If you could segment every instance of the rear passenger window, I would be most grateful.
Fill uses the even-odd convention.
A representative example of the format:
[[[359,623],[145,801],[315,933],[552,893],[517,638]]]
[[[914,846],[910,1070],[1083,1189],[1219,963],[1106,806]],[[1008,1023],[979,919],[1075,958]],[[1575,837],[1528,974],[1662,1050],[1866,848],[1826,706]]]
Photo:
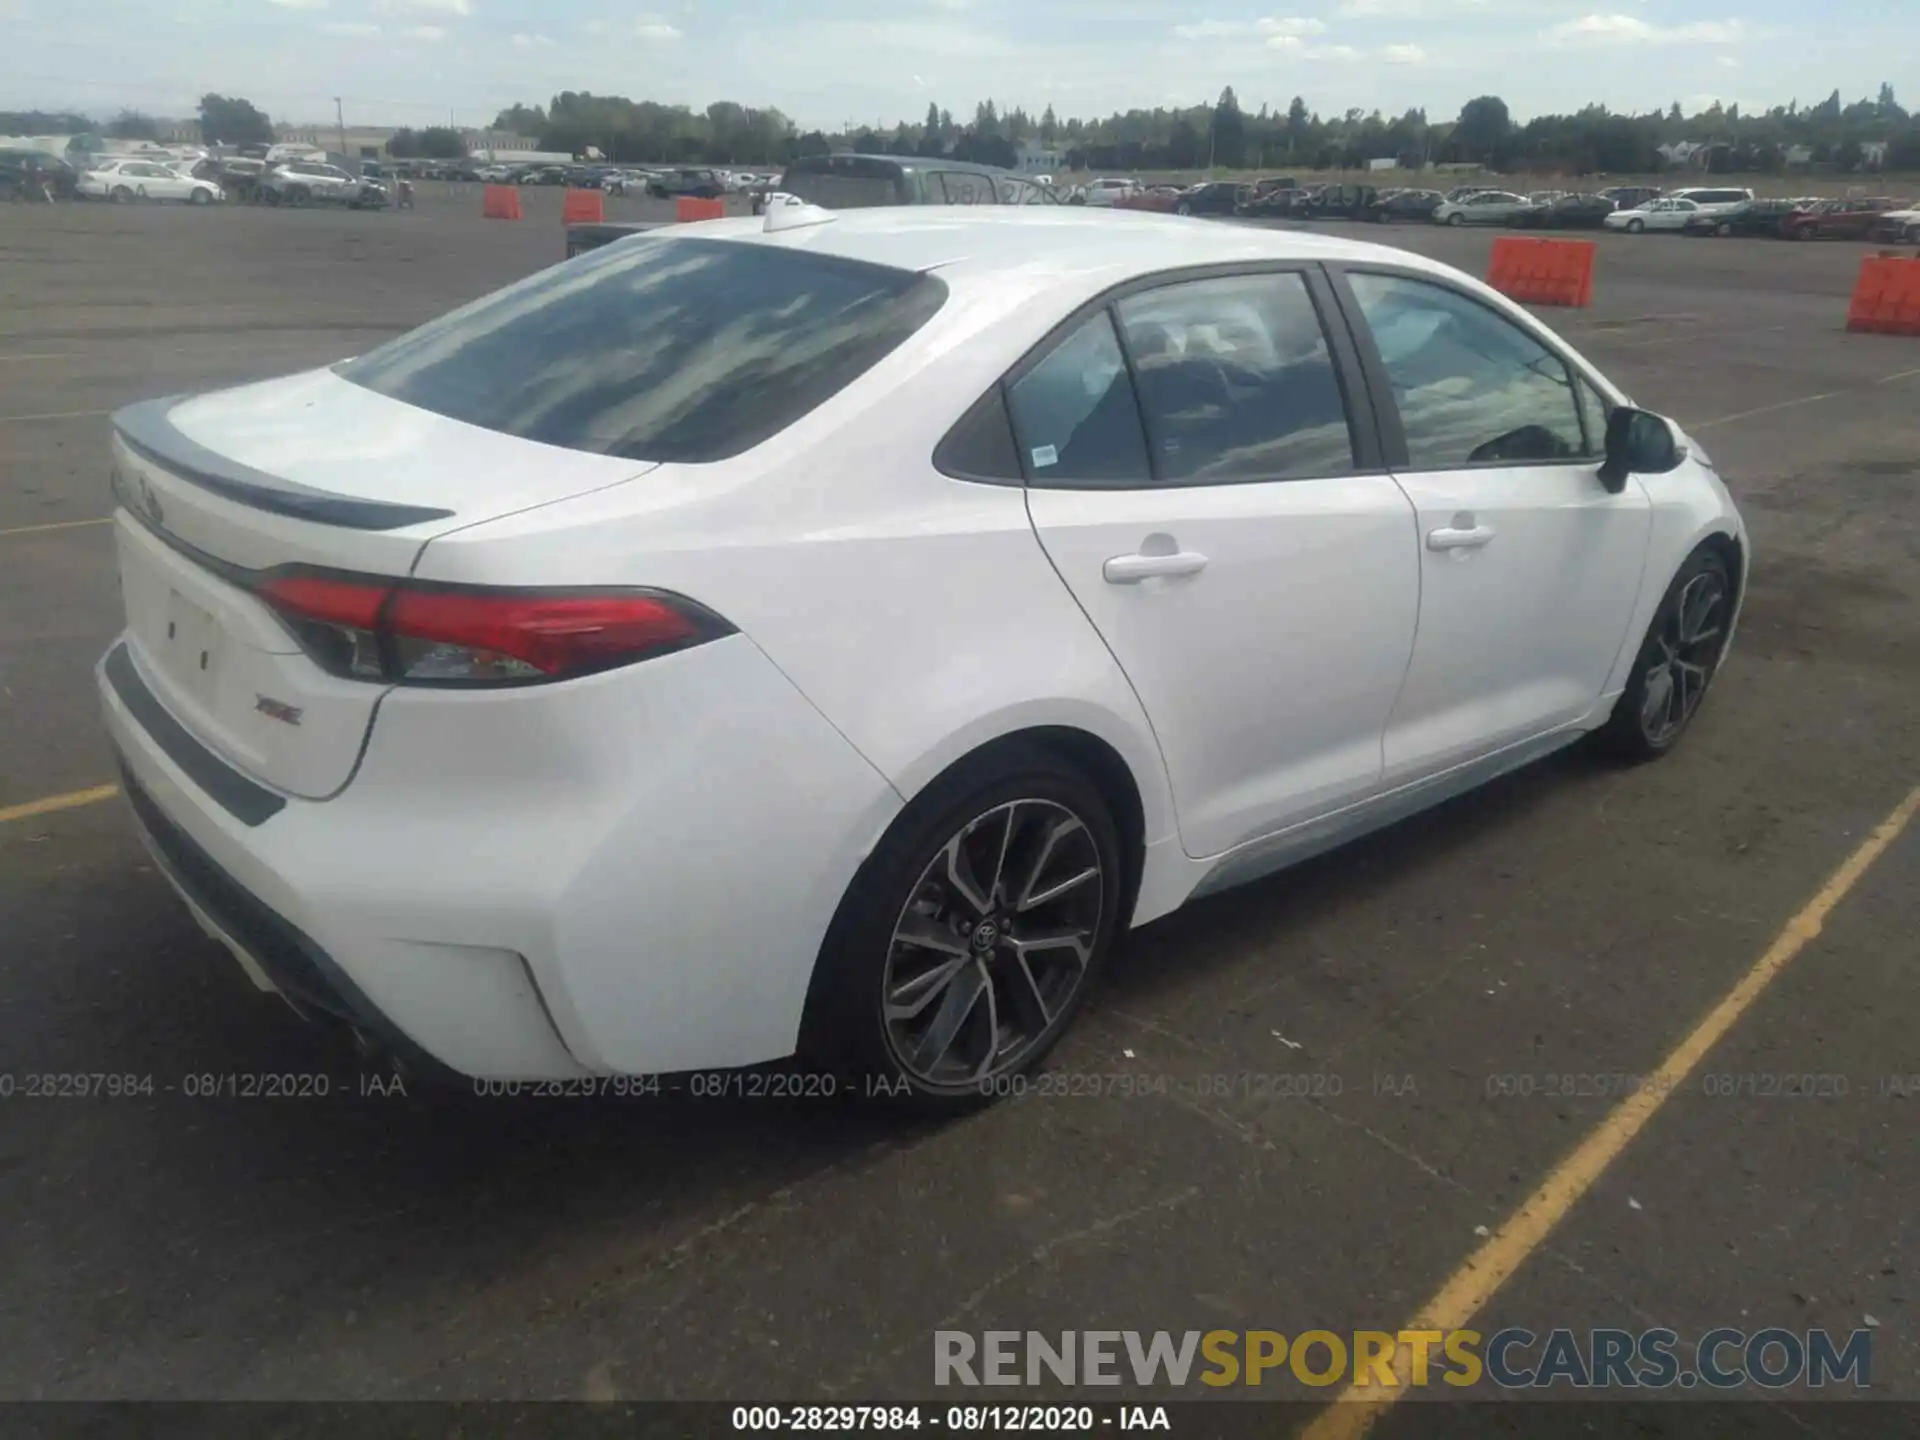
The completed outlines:
[[[1008,390],[1008,401],[1020,454],[1029,481],[1035,485],[1140,486],[1150,483],[1150,469],[1135,395],[1109,314],[1104,310],[1083,323]]]
[[[1588,453],[1567,365],[1530,335],[1483,305],[1443,286],[1397,276],[1350,272],[1349,280],[1386,369],[1412,468],[1431,470],[1478,464],[1528,464],[1580,458]]]
[[[1157,478],[1164,483],[1197,485],[1332,476],[1352,473],[1354,457],[1344,400],[1324,331],[1302,275],[1287,273],[1228,277],[1177,284],[1131,296],[1116,308],[1134,366]]]

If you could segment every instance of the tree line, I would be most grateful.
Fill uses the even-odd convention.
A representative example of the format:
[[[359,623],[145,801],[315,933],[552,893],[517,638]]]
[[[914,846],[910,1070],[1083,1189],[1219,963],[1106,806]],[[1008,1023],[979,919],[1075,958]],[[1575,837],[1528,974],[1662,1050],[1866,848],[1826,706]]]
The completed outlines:
[[[1792,101],[1758,113],[1716,104],[1688,115],[1679,104],[1637,115],[1596,105],[1516,123],[1502,98],[1487,95],[1468,101],[1454,118],[1430,121],[1421,107],[1393,116],[1353,108],[1325,117],[1297,96],[1285,107],[1244,108],[1230,86],[1213,106],[1129,110],[1098,119],[1060,118],[1050,105],[1039,114],[982,100],[965,121],[931,102],[922,120],[893,127],[802,131],[781,111],[719,100],[703,109],[568,90],[544,105],[515,104],[497,115],[493,128],[530,137],[539,149],[581,155],[593,150],[615,163],[777,165],[794,156],[846,149],[1014,166],[1022,143],[1036,142],[1060,153],[1064,168],[1093,170],[1351,168],[1389,156],[1408,166],[1429,162],[1480,164],[1492,169],[1627,174],[1663,169],[1659,146],[1685,140],[1709,145],[1707,169],[1764,174],[1784,168],[1795,146],[1813,163],[1848,172],[1861,166],[1871,144],[1885,143],[1884,169],[1920,170],[1920,117],[1908,114],[1885,83],[1876,96],[1845,104],[1837,90],[1813,106]],[[81,114],[0,111],[0,134],[89,133],[154,138],[161,132],[152,118],[125,111],[103,125]],[[206,143],[271,143],[270,117],[243,98],[208,94],[198,108]],[[393,156],[456,159],[466,152],[462,134],[448,127],[396,130],[388,149]]]
[[[1794,101],[1750,114],[1718,103],[1688,115],[1679,104],[1637,115],[1597,105],[1517,123],[1499,96],[1475,97],[1454,118],[1430,121],[1423,107],[1393,116],[1355,108],[1325,116],[1295,96],[1287,106],[1246,109],[1229,86],[1212,107],[1132,109],[1100,119],[1060,118],[1050,105],[1038,115],[981,100],[968,121],[933,103],[918,124],[801,132],[779,111],[719,101],[703,109],[580,92],[558,94],[547,106],[517,104],[496,116],[495,128],[536,137],[538,148],[580,154],[592,147],[614,162],[776,164],[795,155],[837,150],[955,158],[1010,167],[1024,141],[1059,151],[1066,169],[1353,168],[1390,156],[1404,163],[1475,163],[1494,169],[1563,170],[1572,173],[1637,173],[1663,168],[1659,146],[1684,140],[1706,144],[1711,169],[1761,173],[1784,168],[1794,147],[1805,146],[1811,163],[1849,170],[1859,166],[1873,142],[1887,142],[1886,168],[1920,169],[1920,117],[1910,116],[1885,83],[1874,98],[1844,104],[1838,91],[1814,105]]]

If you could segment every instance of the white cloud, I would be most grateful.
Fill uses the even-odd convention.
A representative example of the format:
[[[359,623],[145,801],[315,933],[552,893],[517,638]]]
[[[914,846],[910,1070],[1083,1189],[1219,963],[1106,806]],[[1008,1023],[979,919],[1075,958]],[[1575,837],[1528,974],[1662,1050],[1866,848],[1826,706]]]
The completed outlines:
[[[331,35],[349,37],[366,37],[377,36],[382,33],[379,25],[366,22],[327,22],[319,26],[320,31]]]
[[[1730,55],[1721,55],[1716,58],[1716,63],[1720,68],[1729,69],[1738,69],[1741,63],[1739,59]]]
[[[516,33],[511,36],[511,44],[515,47],[521,49],[553,46],[556,42],[548,36],[541,34],[534,34]]]
[[[634,38],[647,41],[664,42],[678,41],[682,36],[682,31],[657,15],[648,15],[640,18],[634,25],[631,32]]]
[[[1382,57],[1387,64],[1416,65],[1424,63],[1427,57],[1423,48],[1416,44],[1387,44],[1382,53]]]
[[[1327,28],[1324,22],[1312,17],[1270,17],[1253,20],[1239,21],[1205,20],[1174,26],[1172,32],[1177,38],[1192,40],[1242,38],[1264,36],[1280,39],[1323,34]]]
[[[419,25],[408,28],[405,33],[411,38],[429,42],[437,42],[444,39],[447,33],[443,27],[435,25]]]
[[[1658,26],[1637,17],[1617,14],[1592,14],[1554,26],[1545,33],[1555,44],[1674,43],[1736,43],[1746,35],[1743,23],[1737,20],[1697,21],[1669,27]]]
[[[1334,61],[1352,61],[1360,58],[1360,52],[1353,46],[1342,44],[1309,47],[1302,52],[1306,58]]]
[[[402,12],[410,10],[430,11],[464,17],[471,15],[471,0],[376,0],[376,9],[387,12]]]
[[[326,8],[330,0],[268,0],[271,4],[284,8],[302,10],[317,10]]]

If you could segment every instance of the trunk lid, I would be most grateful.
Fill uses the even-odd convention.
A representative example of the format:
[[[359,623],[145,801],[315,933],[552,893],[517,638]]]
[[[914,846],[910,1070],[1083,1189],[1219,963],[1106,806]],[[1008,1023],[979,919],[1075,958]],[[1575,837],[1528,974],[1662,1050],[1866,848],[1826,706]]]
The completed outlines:
[[[331,676],[312,661],[252,588],[260,573],[293,564],[398,578],[409,575],[426,541],[460,528],[617,484],[655,467],[647,463],[571,451],[481,429],[384,397],[323,370],[194,398],[145,402],[115,414],[112,453],[117,548],[130,649],[137,671],[162,704],[193,736],[245,774],[287,795],[328,799],[351,779],[385,685]]]

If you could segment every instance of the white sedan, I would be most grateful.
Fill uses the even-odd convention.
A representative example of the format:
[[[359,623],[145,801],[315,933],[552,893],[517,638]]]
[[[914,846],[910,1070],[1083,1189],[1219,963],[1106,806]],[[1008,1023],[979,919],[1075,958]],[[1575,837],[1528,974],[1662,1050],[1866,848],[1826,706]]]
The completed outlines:
[[[1589,736],[1619,756],[1660,757],[1688,730],[1731,638],[1748,568],[1747,531],[1705,453],[1671,421],[1641,409],[1553,331],[1470,276],[1406,251],[1325,237],[1057,207],[883,208],[834,215],[782,197],[769,215],[651,231],[534,275],[351,361],[279,380],[132,406],[114,417],[115,528],[127,626],[98,665],[99,697],[138,831],[197,919],[262,987],[416,1061],[498,1081],[674,1072],[806,1056],[816,1083],[964,1105],[1041,1061],[1124,931],[1407,815]]]
[[[1635,234],[1647,231],[1682,231],[1690,217],[1699,213],[1701,207],[1692,200],[1663,198],[1648,201],[1632,209],[1615,211],[1603,216],[1603,226],[1610,230],[1621,230]]]
[[[107,160],[90,169],[79,178],[76,188],[81,195],[118,201],[147,200],[172,200],[201,205],[220,202],[224,197],[222,189],[213,182],[196,178],[171,165],[156,161],[130,160]]]

